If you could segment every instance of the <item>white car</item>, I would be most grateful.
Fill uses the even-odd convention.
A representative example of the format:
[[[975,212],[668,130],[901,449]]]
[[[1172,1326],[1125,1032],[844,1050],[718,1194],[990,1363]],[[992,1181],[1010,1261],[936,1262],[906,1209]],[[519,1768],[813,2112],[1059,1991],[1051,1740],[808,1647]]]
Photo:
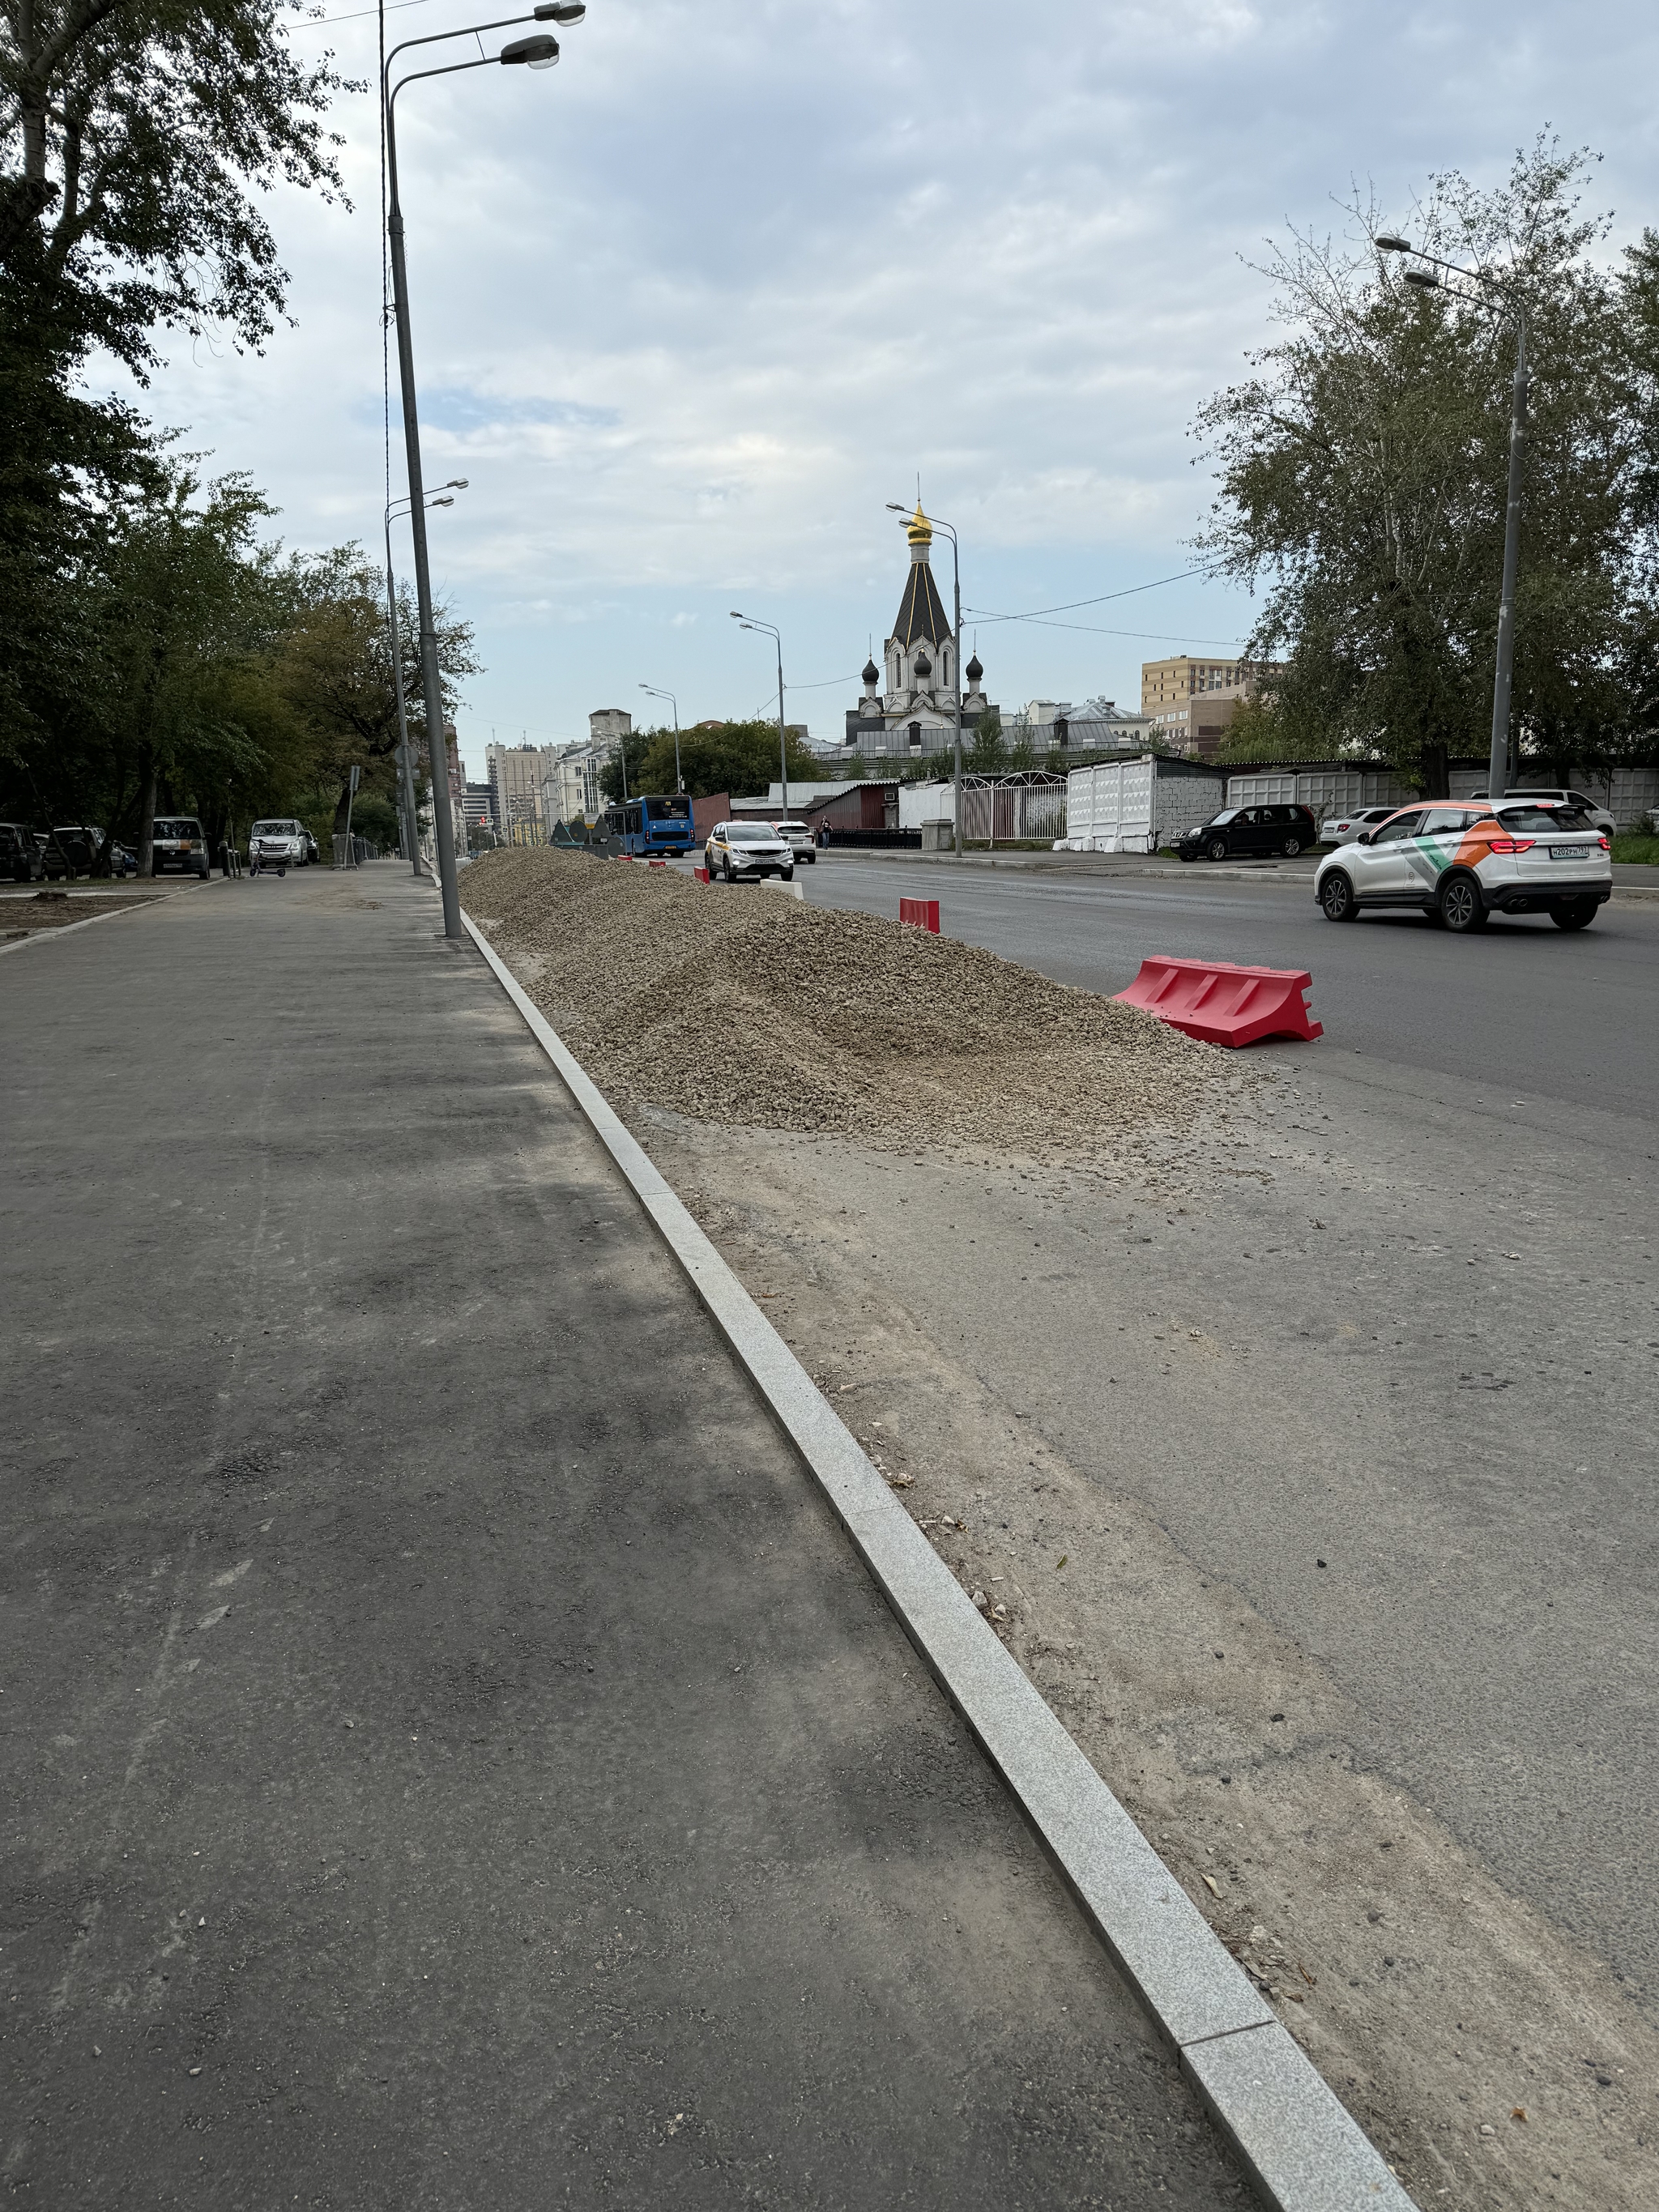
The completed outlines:
[[[205,880],[211,872],[207,839],[198,818],[191,817],[157,817],[153,821],[152,872],[158,877],[172,867]]]
[[[1580,792],[1563,787],[1528,787],[1507,789],[1504,794],[1505,800],[1521,799],[1546,800],[1566,805],[1583,813],[1594,827],[1611,838],[1616,833],[1617,824],[1612,813]],[[1484,788],[1469,795],[1474,800],[1485,802],[1489,793]]]
[[[1415,909],[1459,934],[1484,928],[1491,914],[1547,913],[1562,930],[1578,930],[1590,922],[1611,893],[1610,839],[1580,811],[1554,800],[1508,799],[1496,810],[1474,800],[1420,804],[1395,811],[1385,823],[1322,859],[1315,872],[1315,895],[1328,921],[1351,921],[1369,908]]]
[[[815,864],[817,849],[813,832],[806,823],[798,820],[790,819],[778,821],[771,825],[781,839],[788,844],[797,860]]]
[[[1368,807],[1322,822],[1320,826],[1320,840],[1325,844],[1335,846],[1352,842],[1364,830],[1376,829],[1397,809],[1391,805]]]
[[[261,866],[276,866],[281,851],[285,851],[287,866],[306,866],[313,857],[315,844],[302,824],[295,817],[264,818],[253,823],[248,836],[251,860],[256,846],[260,848]]]
[[[711,884],[719,874],[730,884],[743,876],[763,877],[775,874],[786,882],[793,880],[794,852],[772,824],[757,822],[726,823],[716,824],[708,840],[704,854]]]

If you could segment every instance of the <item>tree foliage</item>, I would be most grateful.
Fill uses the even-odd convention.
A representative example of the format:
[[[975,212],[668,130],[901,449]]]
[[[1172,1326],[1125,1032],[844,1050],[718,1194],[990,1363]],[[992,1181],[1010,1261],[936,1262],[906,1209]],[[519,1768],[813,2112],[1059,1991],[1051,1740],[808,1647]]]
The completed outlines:
[[[754,720],[681,731],[678,754],[687,793],[694,799],[726,794],[734,797],[763,793],[778,779],[781,764],[777,723]],[[675,788],[675,738],[672,728],[633,732],[627,756],[629,793],[672,793]],[[787,739],[787,772],[792,781],[814,781],[822,772],[818,758],[792,733]],[[601,787],[607,799],[619,799],[622,791],[620,763],[612,760],[601,771]]]
[[[1659,250],[1651,236],[1620,265],[1600,254],[1610,220],[1580,212],[1587,161],[1542,141],[1518,157],[1502,186],[1483,191],[1455,173],[1437,176],[1407,228],[1413,245],[1487,275],[1463,299],[1405,284],[1399,264],[1369,242],[1383,224],[1378,208],[1355,198],[1346,246],[1299,233],[1268,264],[1285,337],[1253,359],[1254,374],[1203,408],[1197,427],[1220,471],[1220,493],[1202,544],[1223,575],[1266,591],[1251,653],[1286,665],[1264,684],[1259,707],[1235,724],[1232,747],[1281,754],[1376,753],[1431,780],[1446,751],[1485,752],[1488,738],[1503,539],[1516,308],[1528,323],[1531,381],[1513,698],[1514,725],[1527,751],[1558,762],[1600,763],[1646,743],[1642,672],[1654,662],[1656,441],[1653,413]]]

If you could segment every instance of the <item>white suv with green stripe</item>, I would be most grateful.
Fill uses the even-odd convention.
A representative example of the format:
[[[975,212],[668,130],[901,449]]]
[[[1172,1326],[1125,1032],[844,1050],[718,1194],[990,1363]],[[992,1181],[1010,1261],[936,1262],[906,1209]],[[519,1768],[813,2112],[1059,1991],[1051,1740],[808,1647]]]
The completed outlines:
[[[1314,892],[1328,920],[1347,922],[1370,908],[1414,908],[1449,930],[1462,933],[1484,927],[1491,914],[1547,913],[1559,927],[1571,931],[1586,927],[1611,893],[1610,839],[1579,809],[1553,799],[1509,798],[1496,810],[1480,801],[1449,801],[1407,807],[1323,860],[1316,872]]]

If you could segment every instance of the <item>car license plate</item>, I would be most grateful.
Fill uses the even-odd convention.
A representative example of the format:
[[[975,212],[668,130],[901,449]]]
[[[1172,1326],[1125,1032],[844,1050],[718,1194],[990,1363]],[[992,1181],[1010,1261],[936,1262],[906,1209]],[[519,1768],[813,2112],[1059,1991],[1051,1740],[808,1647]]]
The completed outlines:
[[[1550,848],[1550,857],[1553,860],[1576,860],[1588,857],[1589,848],[1567,845],[1553,845]]]

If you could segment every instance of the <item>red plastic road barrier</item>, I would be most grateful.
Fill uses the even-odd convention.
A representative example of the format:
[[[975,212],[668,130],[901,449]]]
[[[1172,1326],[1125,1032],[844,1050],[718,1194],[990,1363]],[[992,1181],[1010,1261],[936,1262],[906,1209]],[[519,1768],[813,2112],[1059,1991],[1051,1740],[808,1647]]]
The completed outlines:
[[[939,933],[939,905],[937,900],[924,900],[902,897],[900,901],[900,923],[915,926],[936,934]]]
[[[707,885],[712,879],[709,870],[705,866],[695,866],[693,872],[695,879]]]
[[[1240,966],[1226,963],[1155,956],[1144,960],[1136,981],[1116,998],[1149,1012],[1194,1038],[1223,1046],[1239,1047],[1273,1036],[1286,1035],[1310,1041],[1322,1036],[1322,1025],[1312,1020],[1303,995],[1312,988],[1310,973]]]

